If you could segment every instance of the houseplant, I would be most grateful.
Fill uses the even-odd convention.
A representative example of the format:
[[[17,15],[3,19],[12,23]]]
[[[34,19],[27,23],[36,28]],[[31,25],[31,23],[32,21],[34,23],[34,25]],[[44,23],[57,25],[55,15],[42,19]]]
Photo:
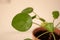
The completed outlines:
[[[37,39],[34,39],[34,40],[60,40],[59,38],[60,38],[60,33],[58,32],[58,34],[55,34],[55,31],[57,33],[56,30],[59,30],[60,31],[59,29],[56,28],[60,24],[60,22],[56,25],[56,27],[54,27],[54,23],[57,18],[60,16],[59,11],[54,11],[52,13],[54,19],[53,22],[48,22],[46,20],[40,17],[34,12],[32,7],[29,7],[23,10],[22,12],[17,14],[16,16],[14,16],[13,20],[12,20],[12,27],[15,28],[17,30],[22,32],[24,32],[30,29],[33,23],[39,25],[40,27],[34,30],[33,32],[33,36]],[[37,15],[39,18],[38,19],[43,22],[41,24],[38,24],[31,21],[33,20],[34,18],[36,18]],[[35,15],[32,17],[29,15],[32,11]],[[33,40],[28,38],[23,40]],[[44,39],[47,36],[47,37],[51,37],[49,39],[47,38],[47,39]],[[56,35],[58,35],[59,36],[59,38],[56,38]],[[44,30],[43,32],[42,30]],[[39,35],[37,35],[39,33]],[[42,38],[42,36],[44,37]],[[39,30],[38,30],[39,29]],[[36,30],[37,30],[37,31]],[[45,34],[46,34],[46,35]],[[52,38],[52,39],[51,39]]]

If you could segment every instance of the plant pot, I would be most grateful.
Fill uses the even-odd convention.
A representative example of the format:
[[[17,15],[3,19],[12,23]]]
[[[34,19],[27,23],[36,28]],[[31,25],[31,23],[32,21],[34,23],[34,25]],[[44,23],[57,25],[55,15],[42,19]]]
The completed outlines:
[[[49,32],[42,27],[40,27],[35,29],[34,29],[32,33],[34,34],[32,34],[33,36],[33,40],[54,40],[54,39],[51,33],[50,32],[45,34],[38,38],[37,39],[38,35],[40,35],[45,32]],[[55,28],[54,33],[56,40],[60,40],[60,30],[57,28]]]

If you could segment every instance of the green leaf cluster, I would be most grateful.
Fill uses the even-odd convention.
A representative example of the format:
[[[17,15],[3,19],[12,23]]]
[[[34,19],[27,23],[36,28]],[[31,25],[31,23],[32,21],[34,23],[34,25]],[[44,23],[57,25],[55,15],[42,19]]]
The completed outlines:
[[[29,14],[29,13],[33,12],[33,8],[31,7],[27,7],[29,8],[25,8],[21,13],[19,13],[15,16],[14,17],[12,21],[12,25],[15,29],[19,31],[24,32],[30,29],[32,25],[32,19],[36,18],[36,16],[35,14],[32,18]],[[40,24],[43,26],[45,26],[45,27],[49,32],[53,32],[54,31],[54,27],[53,23],[48,23],[44,20],[46,19],[40,18],[38,19],[40,20],[44,23]],[[52,14],[54,19],[57,19],[59,16],[59,11],[53,11]]]
[[[55,31],[54,30],[54,24],[49,22],[50,23],[46,22],[44,22],[40,25],[43,27],[48,31],[51,32]]]
[[[31,28],[32,24],[32,17],[29,15],[27,15],[33,11],[33,8],[29,7],[25,9],[20,13],[19,13],[15,16],[14,17],[12,21],[12,25],[15,29],[19,31],[24,32]]]
[[[48,30],[50,32],[54,32],[54,27],[53,23],[47,23],[45,26],[46,30]]]

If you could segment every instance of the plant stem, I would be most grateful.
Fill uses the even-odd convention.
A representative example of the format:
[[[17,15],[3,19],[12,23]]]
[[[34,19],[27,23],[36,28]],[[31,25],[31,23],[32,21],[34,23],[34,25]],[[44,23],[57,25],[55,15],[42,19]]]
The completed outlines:
[[[35,13],[36,12],[32,12],[37,16],[38,16],[38,18],[36,19],[42,20],[40,21],[45,22],[45,19],[39,17],[40,16]]]
[[[55,19],[53,19],[53,24],[54,26]]]
[[[32,12],[40,18],[39,15],[37,15],[34,11]]]
[[[53,25],[55,21],[55,20],[54,18],[53,21]]]
[[[33,23],[35,24],[39,26],[40,26],[40,25],[34,22]]]
[[[52,33],[52,34],[54,38],[54,40],[56,40],[54,33]]]
[[[47,33],[48,33],[50,32],[46,32],[42,34],[37,37],[38,38]]]
[[[60,23],[60,22],[56,25],[57,28],[58,26]]]

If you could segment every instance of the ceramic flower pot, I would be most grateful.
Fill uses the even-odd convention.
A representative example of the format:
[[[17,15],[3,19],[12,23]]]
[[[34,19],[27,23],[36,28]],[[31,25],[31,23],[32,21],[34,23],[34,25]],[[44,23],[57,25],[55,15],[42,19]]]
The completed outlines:
[[[33,35],[33,40],[54,40],[54,39],[50,32],[45,34],[38,38],[37,37],[43,33],[48,31],[46,30],[42,27],[40,27],[35,29],[34,29],[32,33]],[[60,30],[57,28],[55,28],[54,33],[56,40],[60,40]]]

